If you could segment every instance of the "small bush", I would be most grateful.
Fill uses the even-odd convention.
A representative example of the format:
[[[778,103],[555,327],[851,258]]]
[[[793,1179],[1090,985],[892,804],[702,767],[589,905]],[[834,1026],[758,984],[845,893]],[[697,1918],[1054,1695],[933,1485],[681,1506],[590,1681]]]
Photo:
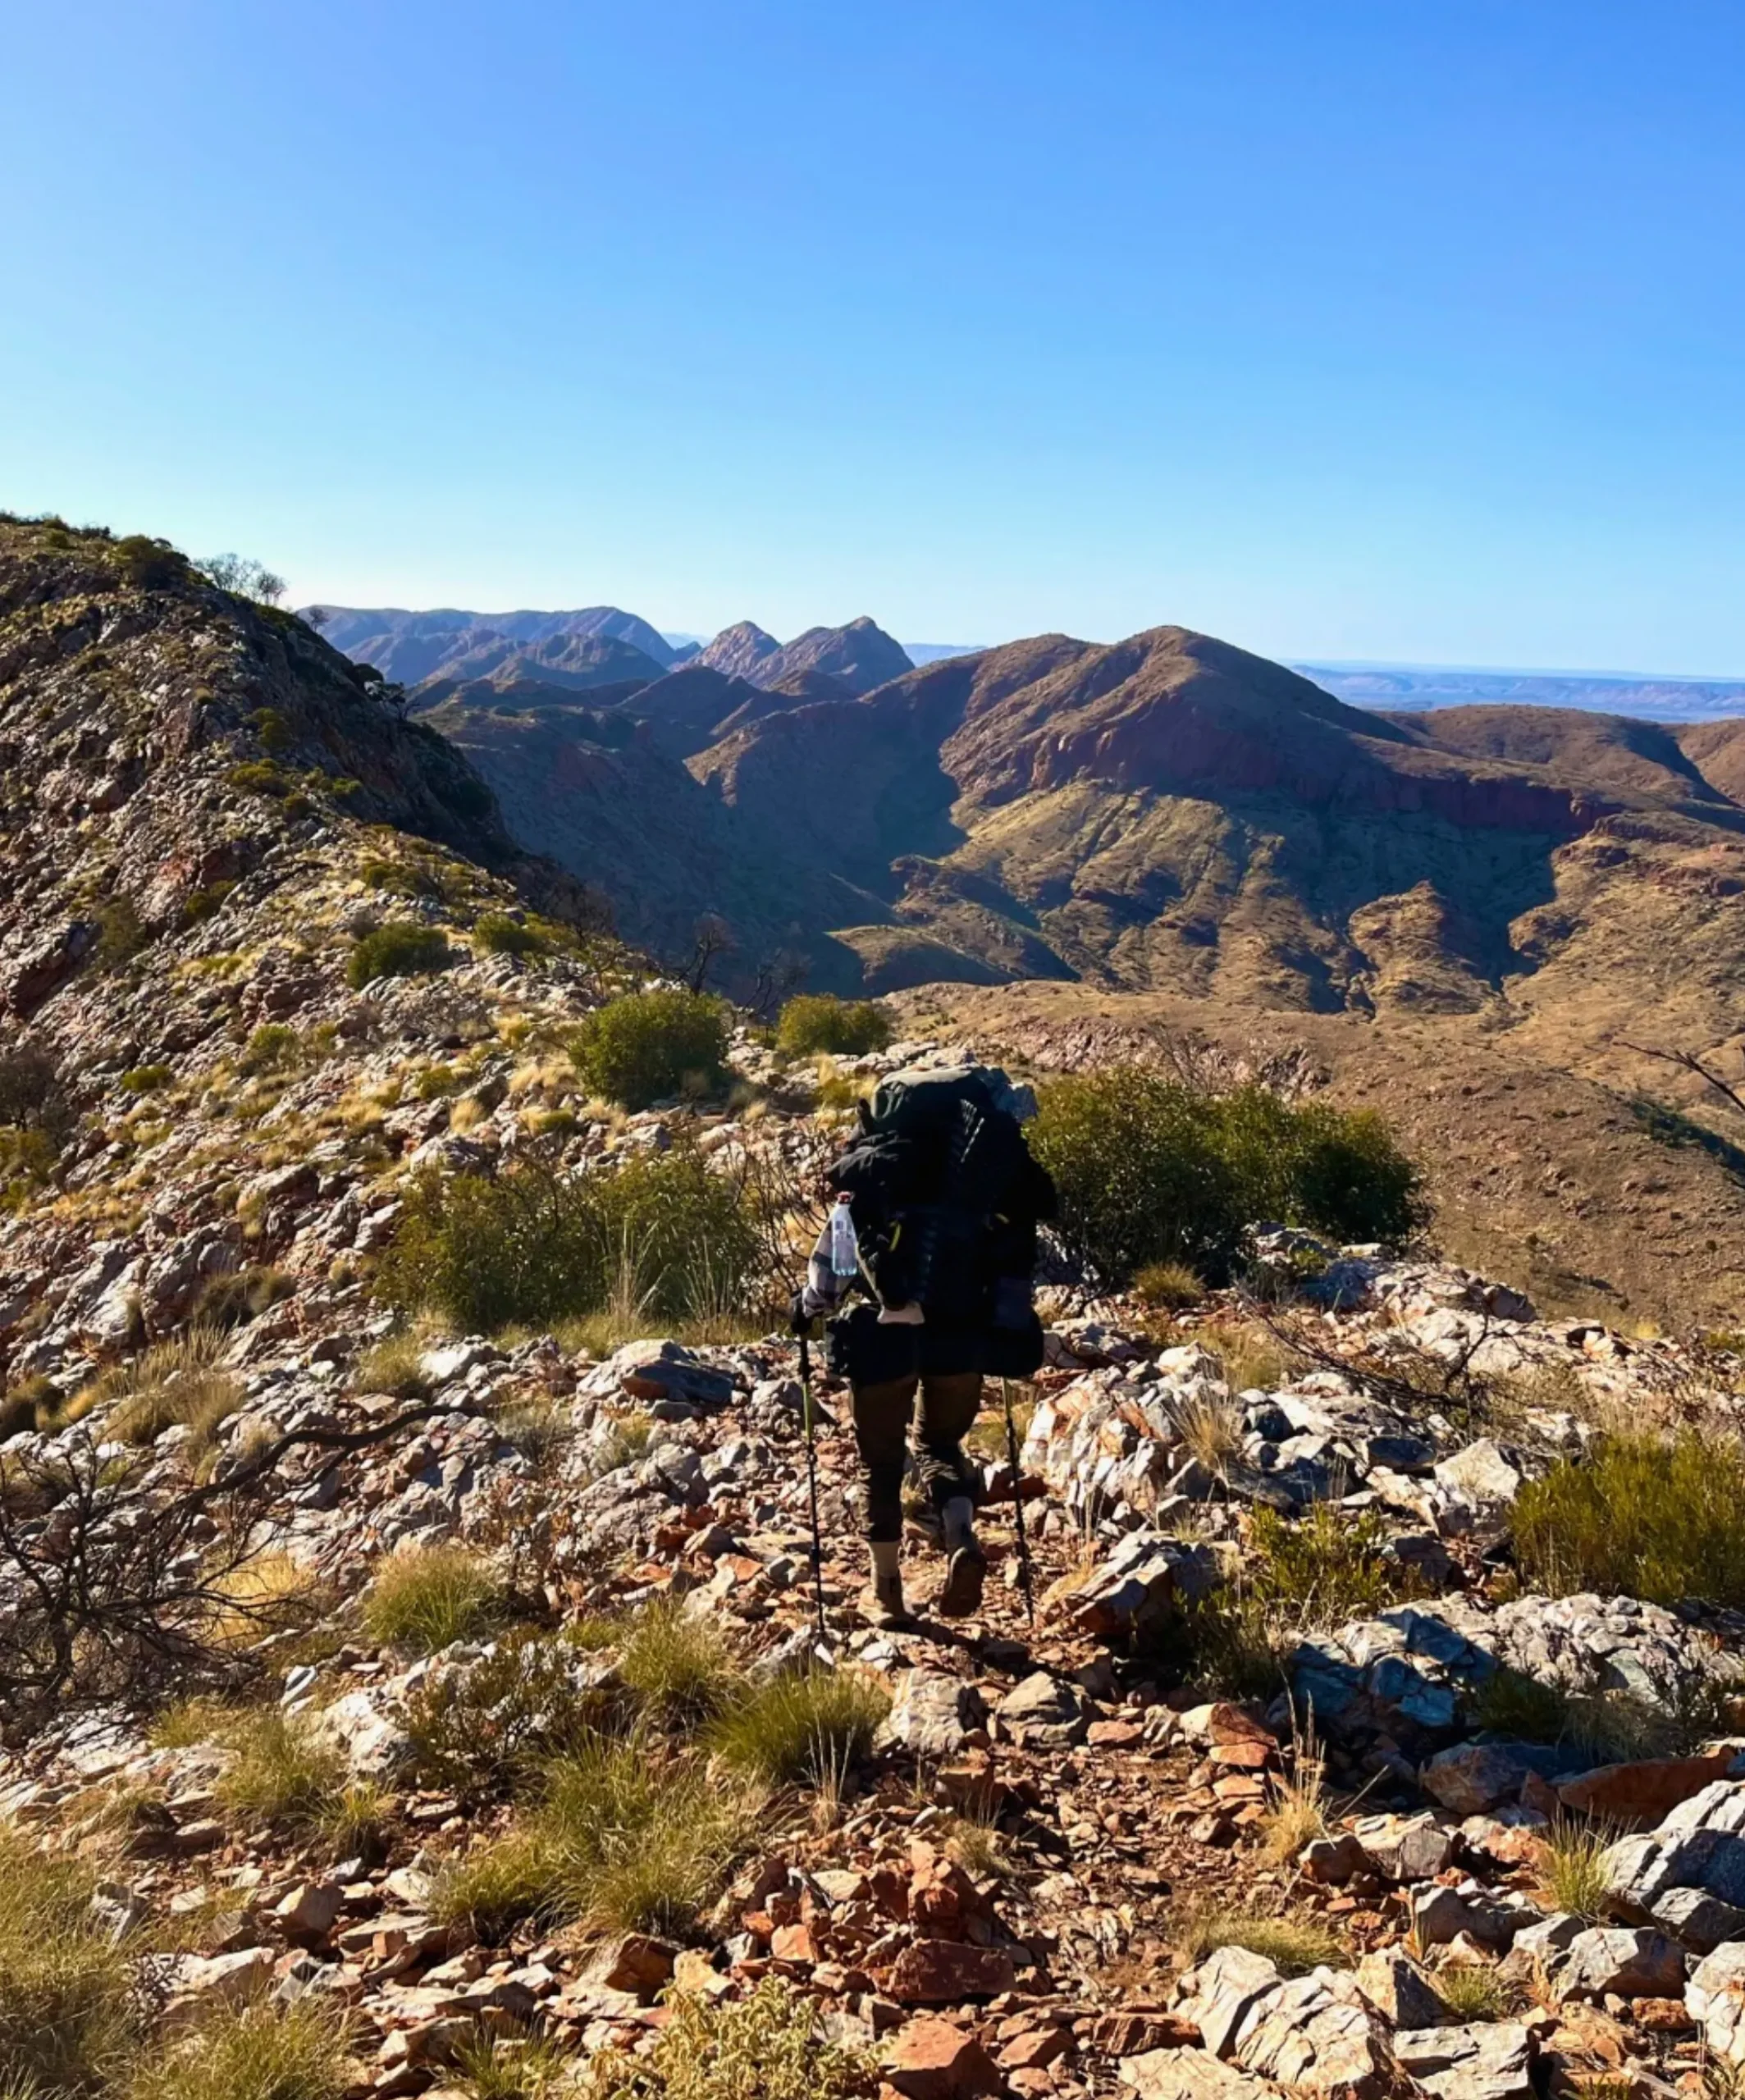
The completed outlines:
[[[729,1041],[727,1012],[721,1001],[683,990],[657,990],[629,994],[611,1002],[591,1014],[578,1030],[571,1054],[589,1091],[636,1111],[691,1088],[712,1091],[724,1079]]]
[[[864,1055],[888,1048],[893,1033],[890,1015],[875,1001],[850,1002],[830,995],[806,995],[789,999],[783,1007],[776,1030],[777,1048],[791,1055]]]
[[[1181,1262],[1163,1262],[1149,1264],[1136,1274],[1132,1283],[1133,1294],[1147,1307],[1162,1311],[1181,1311],[1199,1304],[1207,1294],[1204,1283],[1195,1271]]]
[[[477,1638],[500,1619],[505,1605],[502,1586],[486,1562],[459,1546],[436,1546],[397,1553],[380,1564],[362,1605],[362,1623],[367,1636],[379,1645],[405,1647],[419,1655],[432,1655],[458,1641]]]
[[[130,534],[115,541],[112,550],[119,568],[127,580],[142,590],[170,589],[188,579],[189,566],[185,557],[168,541],[142,534]]]
[[[1419,1176],[1378,1117],[1313,1104],[1295,1108],[1258,1085],[1214,1097],[1137,1067],[1058,1078],[1044,1088],[1030,1143],[1061,1191],[1062,1236],[1070,1252],[1099,1281],[1120,1285],[1153,1263],[1183,1264],[1213,1281],[1227,1280],[1251,1226],[1274,1220],[1327,1232],[1341,1239],[1399,1239],[1420,1220]]]
[[[746,1694],[730,1709],[715,1732],[715,1746],[726,1764],[768,1783],[838,1788],[842,1777],[869,1752],[890,1707],[889,1696],[876,1681],[851,1671],[820,1670],[781,1677]]]
[[[302,1048],[296,1029],[283,1023],[263,1024],[254,1030],[238,1062],[238,1070],[249,1075],[291,1070],[301,1061]]]
[[[1544,1479],[1525,1484],[1517,1500],[1514,1522],[1515,1554],[1524,1581],[1557,1596],[1583,1591],[1629,1596],[1664,1605],[1701,1598],[1724,1607],[1745,1606],[1745,1459],[1738,1446],[1685,1430],[1670,1443],[1644,1434],[1610,1439],[1587,1461],[1560,1460]]]
[[[1502,2019],[1510,2009],[1510,1991],[1496,1970],[1480,1962],[1468,1961],[1450,1963],[1437,1973],[1433,1981],[1439,1995],[1459,2022],[1468,2024],[1492,2022]]]
[[[385,977],[436,973],[447,969],[453,959],[453,952],[443,931],[413,922],[392,922],[358,938],[347,966],[348,984],[355,990]]]
[[[159,1063],[134,1067],[123,1073],[119,1083],[123,1092],[135,1095],[144,1095],[158,1090],[171,1083],[173,1077],[171,1068],[167,1065]]]
[[[340,2100],[354,2086],[343,2023],[319,1997],[306,1996],[284,2006],[263,1998],[208,2010],[187,2038],[153,2051],[125,2083],[120,2100]]]
[[[513,1790],[527,1780],[533,1764],[578,1743],[598,1701],[577,1691],[572,1675],[576,1651],[571,1645],[525,1629],[500,1640],[491,1655],[463,1670],[432,1673],[406,1700],[404,1719],[421,1781],[473,1796]]]
[[[93,966],[103,972],[118,969],[135,957],[148,943],[150,934],[131,902],[124,896],[118,896],[96,912],[96,940],[92,953]]]
[[[1343,1519],[1323,1502],[1294,1522],[1264,1505],[1254,1509],[1249,1542],[1259,1556],[1259,1564],[1251,1578],[1251,1592],[1264,1607],[1301,1628],[1336,1626],[1354,1618],[1365,1617],[1400,1598],[1405,1589],[1405,1570],[1385,1552],[1389,1529],[1377,1511],[1365,1511],[1354,1519]]]
[[[681,1145],[665,1155],[642,1155],[614,1171],[567,1176],[536,1161],[521,1161],[495,1178],[428,1176],[408,1189],[400,1231],[381,1271],[380,1289],[389,1302],[409,1310],[427,1305],[468,1331],[492,1332],[514,1323],[537,1327],[604,1310],[616,1293],[629,1300],[637,1318],[671,1322],[694,1319],[720,1300],[737,1299],[754,1268],[759,1245],[745,1198],[694,1150]]]
[[[595,1737],[547,1768],[540,1805],[526,1822],[441,1879],[432,1899],[436,1915],[450,1922],[467,1921],[488,1938],[523,1916],[555,1924],[580,1920],[599,1930],[684,1932],[714,1893],[732,1856],[748,1833],[747,1803],[719,1787],[692,1761],[665,1761],[643,1738]]]
[[[428,1344],[415,1332],[401,1331],[374,1344],[359,1358],[353,1377],[354,1388],[362,1393],[386,1393],[406,1400],[427,1399],[433,1387],[423,1369],[423,1361]]]
[[[112,1945],[90,1909],[94,1879],[80,1865],[43,1856],[25,1840],[0,1827],[0,2070],[22,2100],[97,2094],[118,2068],[132,2038],[131,1962],[128,1952]]]
[[[441,876],[436,870],[420,863],[374,859],[364,862],[360,871],[363,880],[370,887],[386,892],[441,901],[447,894]]]
[[[241,792],[256,794],[269,799],[282,800],[292,792],[292,781],[271,760],[255,760],[241,762],[230,769],[226,777],[228,785]]]
[[[826,2041],[815,2002],[779,1979],[764,1978],[747,1997],[732,2003],[678,1994],[650,2054],[632,2057],[606,2049],[593,2057],[579,2100],[857,2100],[875,2091],[879,2083],[872,2058]]]
[[[573,2081],[578,2064],[574,2052],[548,2036],[532,2034],[505,2038],[482,2029],[477,2036],[457,2050],[455,2061],[467,2100],[556,2100],[560,2093],[576,2100],[577,2089]]]
[[[535,929],[505,913],[496,912],[481,915],[471,929],[474,943],[486,952],[527,956],[544,954],[547,950],[547,943]]]

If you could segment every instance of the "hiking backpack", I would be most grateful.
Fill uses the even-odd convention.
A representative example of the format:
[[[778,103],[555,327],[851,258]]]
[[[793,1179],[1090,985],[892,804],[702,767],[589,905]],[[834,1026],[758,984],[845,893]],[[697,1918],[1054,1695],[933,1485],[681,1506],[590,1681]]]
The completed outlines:
[[[1032,1158],[1010,1102],[1016,1096],[1004,1074],[980,1067],[898,1073],[880,1084],[870,1104],[860,1104],[861,1131],[830,1170],[831,1185],[849,1198],[864,1262],[880,1301],[888,1309],[919,1303],[929,1325],[955,1329],[989,1328],[1010,1335],[1004,1369],[1022,1376],[1040,1358],[1040,1335],[1029,1295],[1039,1221],[1055,1214],[1052,1180]]]

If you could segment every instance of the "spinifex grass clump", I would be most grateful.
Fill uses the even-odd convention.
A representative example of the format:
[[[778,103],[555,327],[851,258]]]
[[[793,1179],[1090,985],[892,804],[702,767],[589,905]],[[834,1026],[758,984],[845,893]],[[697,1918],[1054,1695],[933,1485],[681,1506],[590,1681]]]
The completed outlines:
[[[0,2075],[11,2083],[0,2089],[50,2097],[101,2093],[128,2052],[135,2030],[130,1952],[112,1943],[90,1907],[94,1879],[80,1865],[44,1857],[25,1841],[0,1829]]]
[[[438,1915],[496,1939],[521,1919],[533,1918],[554,1925],[578,1920],[593,1929],[682,1932],[690,1928],[751,1828],[753,1799],[713,1778],[698,1759],[665,1752],[656,1742],[638,1735],[624,1738],[593,1736],[546,1768],[537,1806],[505,1836],[462,1860],[439,1881],[434,1900]]]
[[[361,1606],[363,1629],[375,1641],[430,1655],[456,1641],[484,1635],[500,1620],[505,1607],[503,1587],[486,1562],[461,1546],[437,1546],[395,1554],[381,1563]]]

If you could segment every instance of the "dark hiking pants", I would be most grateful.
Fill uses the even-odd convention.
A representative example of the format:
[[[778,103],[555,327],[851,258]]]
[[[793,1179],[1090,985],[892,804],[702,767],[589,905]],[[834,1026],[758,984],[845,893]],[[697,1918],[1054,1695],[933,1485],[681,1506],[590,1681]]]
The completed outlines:
[[[942,1514],[947,1502],[960,1495],[978,1500],[978,1484],[961,1448],[962,1440],[973,1425],[980,1405],[983,1379],[980,1371],[911,1374],[888,1381],[852,1386],[852,1404],[856,1436],[868,1481],[866,1536],[873,1542],[898,1541],[902,1531],[902,1495],[911,1422],[918,1388],[920,1404],[916,1467],[923,1487]]]

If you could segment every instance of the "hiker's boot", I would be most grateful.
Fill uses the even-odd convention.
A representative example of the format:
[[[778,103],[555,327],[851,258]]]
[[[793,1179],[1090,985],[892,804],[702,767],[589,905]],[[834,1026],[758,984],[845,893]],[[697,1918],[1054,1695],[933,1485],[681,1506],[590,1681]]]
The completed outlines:
[[[872,1579],[863,1603],[864,1612],[874,1626],[885,1631],[905,1627],[913,1623],[905,1605],[900,1566],[900,1543],[897,1541],[875,1541],[871,1545]]]
[[[952,1497],[944,1506],[943,1527],[943,1543],[949,1557],[947,1575],[936,1607],[942,1618],[969,1618],[980,1609],[988,1564],[973,1529],[974,1504],[968,1496]]]

